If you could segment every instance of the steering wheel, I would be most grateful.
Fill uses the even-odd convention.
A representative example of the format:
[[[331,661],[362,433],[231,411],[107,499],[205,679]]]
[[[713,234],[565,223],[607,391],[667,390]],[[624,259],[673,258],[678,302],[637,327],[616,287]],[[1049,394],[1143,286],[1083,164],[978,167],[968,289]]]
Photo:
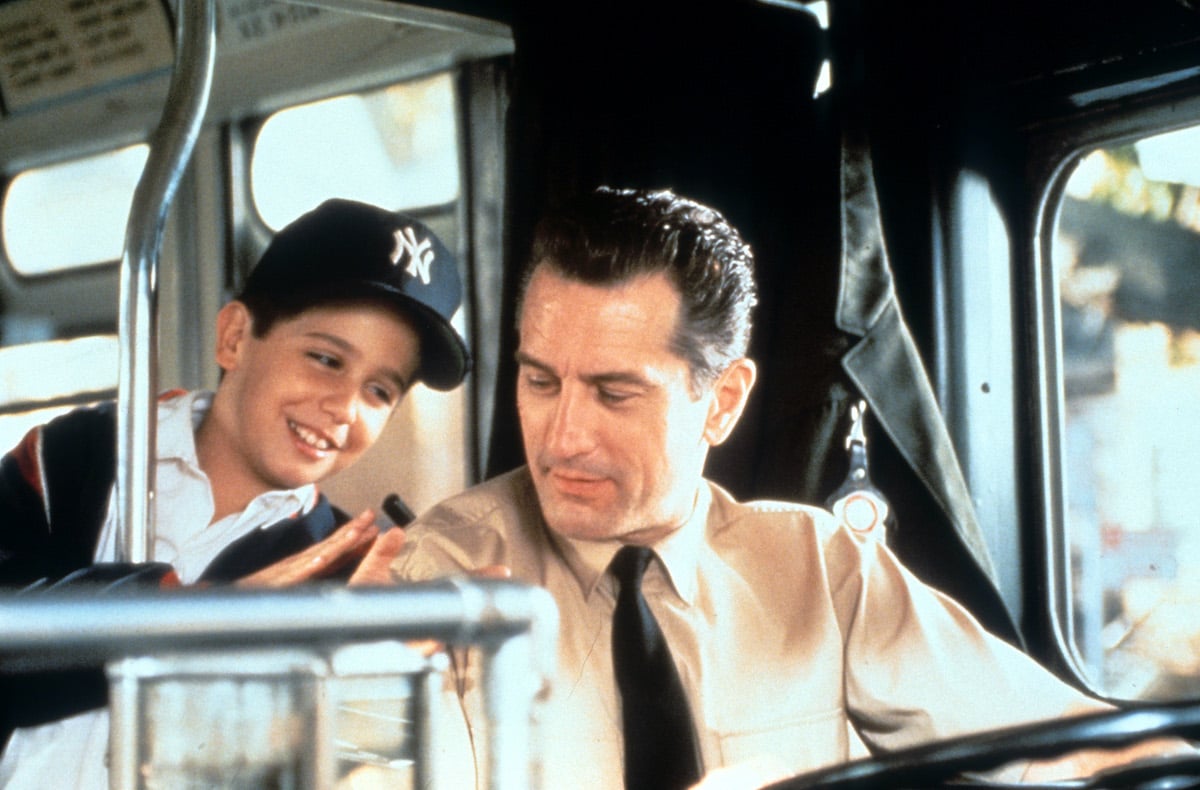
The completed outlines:
[[[1167,735],[1189,738],[1200,738],[1200,700],[1123,709],[990,731],[928,744],[800,775],[770,785],[762,790],[835,790],[895,788],[931,788],[949,785],[987,787],[988,783],[964,781],[961,774],[995,768],[1014,760],[1050,758],[1080,749],[1121,747],[1148,738]],[[1194,754],[1143,760],[1104,771],[1093,777],[1048,785],[1053,787],[1170,790],[1178,788],[1200,788],[1200,751]]]

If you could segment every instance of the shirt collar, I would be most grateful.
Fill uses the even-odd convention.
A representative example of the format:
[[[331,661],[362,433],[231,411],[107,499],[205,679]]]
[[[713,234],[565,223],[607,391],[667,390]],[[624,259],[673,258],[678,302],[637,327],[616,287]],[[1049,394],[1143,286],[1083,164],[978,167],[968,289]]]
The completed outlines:
[[[697,588],[697,567],[701,548],[705,538],[707,520],[712,501],[712,494],[707,481],[701,480],[692,512],[682,526],[651,546],[665,569],[668,581],[681,600],[690,606],[694,601]],[[596,593],[614,556],[623,544],[617,540],[591,541],[562,536],[545,527],[550,539],[561,555],[587,598]]]
[[[156,428],[156,455],[161,460],[177,460],[198,469],[199,465],[195,442],[195,432],[212,405],[213,393],[207,390],[182,393],[171,393],[163,396],[158,403],[158,420]]]

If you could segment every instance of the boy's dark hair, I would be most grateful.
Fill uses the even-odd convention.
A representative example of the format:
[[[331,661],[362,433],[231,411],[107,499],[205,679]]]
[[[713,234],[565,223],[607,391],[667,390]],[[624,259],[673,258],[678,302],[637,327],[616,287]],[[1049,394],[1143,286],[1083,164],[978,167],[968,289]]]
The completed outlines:
[[[602,286],[620,284],[642,275],[664,273],[681,296],[681,313],[671,348],[689,364],[693,392],[712,383],[731,362],[746,355],[752,322],[751,313],[757,301],[752,251],[734,227],[716,210],[668,191],[624,190],[601,187],[544,217],[537,227],[520,292],[519,315],[533,270],[540,264],[567,278]]]
[[[462,303],[462,285],[455,258],[431,230],[413,217],[354,201],[333,198],[279,230],[253,269],[237,299],[246,305],[253,318],[253,332],[258,338],[266,335],[275,324],[315,307],[368,303],[382,304],[395,311],[415,329],[420,341],[420,361],[417,377],[433,389],[448,390],[458,385],[469,370],[471,360],[465,342],[450,322]]]

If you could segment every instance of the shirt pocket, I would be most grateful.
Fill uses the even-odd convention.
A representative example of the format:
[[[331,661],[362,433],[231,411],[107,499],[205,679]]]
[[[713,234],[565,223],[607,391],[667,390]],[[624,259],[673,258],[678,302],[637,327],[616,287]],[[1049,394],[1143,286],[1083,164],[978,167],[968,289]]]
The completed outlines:
[[[842,708],[833,708],[775,722],[749,722],[745,728],[717,732],[721,765],[730,766],[748,762],[766,762],[783,767],[793,775],[817,769],[847,760],[849,746],[848,723]]]

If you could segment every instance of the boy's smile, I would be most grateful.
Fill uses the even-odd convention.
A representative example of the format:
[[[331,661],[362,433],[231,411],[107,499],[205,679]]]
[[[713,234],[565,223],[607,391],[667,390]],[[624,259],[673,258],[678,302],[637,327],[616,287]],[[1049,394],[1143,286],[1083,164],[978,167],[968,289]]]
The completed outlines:
[[[337,449],[337,443],[333,440],[323,436],[319,432],[290,420],[288,422],[289,427],[296,435],[302,444],[302,450],[309,449],[315,453],[314,458],[323,457],[324,451],[331,449]]]

